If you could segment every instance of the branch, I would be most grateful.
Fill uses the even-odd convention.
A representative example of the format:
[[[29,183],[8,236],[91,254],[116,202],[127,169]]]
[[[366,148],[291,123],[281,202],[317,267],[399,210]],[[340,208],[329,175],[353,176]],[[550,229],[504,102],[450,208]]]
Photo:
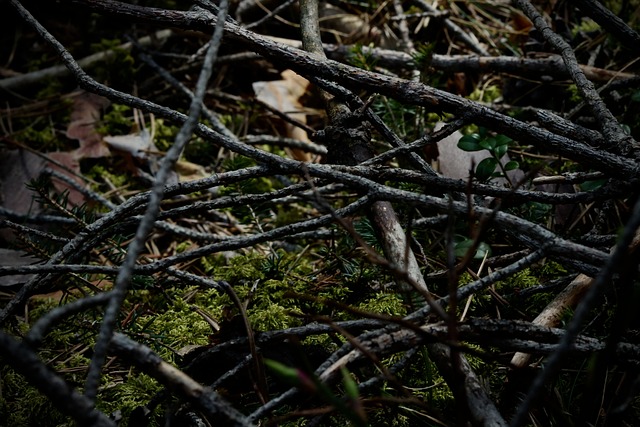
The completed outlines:
[[[253,425],[246,417],[236,410],[216,392],[199,384],[190,377],[172,365],[165,362],[149,348],[133,341],[121,333],[114,333],[111,340],[111,351],[136,365],[146,373],[164,384],[197,407],[213,420],[218,420],[226,425],[230,425],[247,427]]]
[[[606,8],[602,3],[594,0],[577,0],[578,8],[591,18],[620,41],[622,47],[632,50],[637,53],[640,53],[640,35],[632,29],[619,17]]]
[[[560,36],[553,32],[542,16],[528,0],[515,0],[515,4],[524,12],[542,34],[546,41],[550,43],[561,54],[567,68],[580,93],[591,110],[605,138],[611,141],[616,145],[628,145],[638,150],[640,146],[632,137],[626,134],[616,119],[601,99],[592,82],[588,80],[580,68],[572,48]]]
[[[226,28],[230,38],[245,44],[248,48],[292,69],[307,78],[313,80],[319,78],[338,83],[350,88],[368,90],[374,93],[379,93],[411,105],[419,105],[436,112],[447,112],[457,115],[471,115],[476,123],[494,130],[524,143],[531,143],[615,176],[630,180],[638,179],[640,167],[635,162],[616,155],[604,152],[565,137],[560,136],[489,109],[483,105],[419,83],[366,71],[330,60],[323,60],[314,55],[282,45],[232,24],[227,23]],[[214,25],[215,19],[212,15],[198,12],[169,11],[160,9],[148,8],[107,0],[67,0],[80,5],[87,6],[94,10],[151,23],[194,30],[207,31]]]
[[[19,342],[0,330],[0,353],[3,357],[3,362],[10,366],[26,378],[28,382],[45,395],[54,405],[61,412],[71,417],[81,426],[114,427],[116,423],[94,408],[91,400],[80,394],[72,388],[61,378],[49,369],[36,355],[32,349],[25,344]]]
[[[65,65],[58,65],[21,75],[0,79],[0,90],[12,91],[36,84],[46,79],[60,79],[67,76],[75,77]],[[78,65],[83,68],[90,68],[94,65],[99,62],[105,61],[116,55],[116,50],[131,50],[133,46],[133,42],[127,42],[116,47],[116,48],[96,53],[78,60]],[[146,46],[168,39],[173,34],[172,30],[159,30],[152,36],[144,36],[135,42],[141,46]]]

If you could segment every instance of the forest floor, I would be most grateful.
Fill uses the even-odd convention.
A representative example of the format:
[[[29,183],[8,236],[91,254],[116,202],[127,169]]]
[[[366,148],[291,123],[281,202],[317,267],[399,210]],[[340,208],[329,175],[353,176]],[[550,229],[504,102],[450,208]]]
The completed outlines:
[[[192,7],[173,1],[64,0],[49,2],[6,0],[0,10],[0,425],[242,425],[410,425],[634,425],[639,416],[640,332],[638,277],[640,146],[640,2],[480,1],[220,1],[198,0]]]

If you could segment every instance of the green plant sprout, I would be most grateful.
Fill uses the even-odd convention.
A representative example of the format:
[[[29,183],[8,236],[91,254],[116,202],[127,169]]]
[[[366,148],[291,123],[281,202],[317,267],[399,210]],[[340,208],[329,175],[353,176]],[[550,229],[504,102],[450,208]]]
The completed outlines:
[[[476,166],[475,177],[480,181],[486,182],[493,178],[502,177],[512,184],[506,172],[517,169],[519,165],[518,161],[511,160],[503,165],[500,160],[507,152],[512,139],[504,135],[491,135],[486,128],[479,128],[478,133],[463,136],[459,141],[457,145],[461,150],[468,152],[487,150],[492,156],[483,160]]]
[[[321,399],[332,406],[349,420],[353,426],[366,426],[367,424],[364,418],[364,411],[359,402],[359,392],[357,384],[345,367],[341,368],[343,387],[347,401],[333,394],[329,387],[320,381],[315,375],[307,373],[300,369],[290,367],[277,361],[269,359],[265,359],[265,365],[277,376],[288,384],[296,387],[309,394],[318,396]]]
[[[417,66],[417,68],[421,70],[425,70],[430,67],[434,52],[436,47],[436,43],[430,43],[426,44],[419,44],[417,45],[415,53],[412,54],[412,59]]]
[[[370,71],[374,71],[377,61],[377,60],[370,51],[365,50],[361,44],[356,44],[351,50],[351,54],[349,57],[349,62],[353,65],[359,68]],[[372,43],[369,47],[373,47]]]
[[[474,239],[459,235],[454,236],[454,247],[455,257],[461,258],[465,256],[467,252],[471,249],[474,243]],[[480,242],[474,254],[473,259],[480,260],[491,255],[491,249],[489,245],[484,242]]]

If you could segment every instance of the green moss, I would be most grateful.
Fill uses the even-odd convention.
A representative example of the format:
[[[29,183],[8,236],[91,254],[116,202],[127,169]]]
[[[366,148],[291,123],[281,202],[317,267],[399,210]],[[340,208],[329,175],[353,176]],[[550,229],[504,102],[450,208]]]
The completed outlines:
[[[448,113],[436,113],[430,112],[426,114],[426,123],[430,124],[433,127],[436,123],[441,122],[447,122],[455,118],[456,117],[452,114]]]
[[[0,360],[0,386],[2,390],[0,394],[0,414],[2,414],[0,425],[15,426],[53,426],[74,425],[67,416],[60,413],[51,402],[34,387],[29,384],[26,379]],[[50,364],[56,371],[60,373],[68,384],[73,387],[79,387],[83,384],[89,361],[87,357],[77,351],[77,345],[82,343],[81,338],[73,335],[70,331],[61,329],[66,325],[62,324],[61,328],[55,329],[48,334],[42,344],[39,356],[43,361],[53,360]],[[46,301],[38,306],[50,306],[50,302]]]
[[[224,255],[225,254],[219,253],[200,258],[200,264],[202,268],[203,268],[205,272],[209,273],[213,271],[226,265],[227,260]]]
[[[540,285],[545,280],[542,275],[539,267],[525,269],[517,273],[503,281],[496,282],[492,287],[498,295],[511,295],[522,289]],[[488,291],[474,294],[466,317],[485,316],[487,311],[495,310],[494,306],[496,303],[494,296]],[[541,308],[540,302],[548,301],[547,294],[535,295],[533,299],[528,299],[530,303],[534,301],[533,305]],[[474,280],[466,273],[460,275],[460,285],[468,283]],[[513,307],[507,306],[500,306],[501,312],[506,316]],[[459,303],[458,312],[461,314],[466,304],[466,300]],[[519,315],[515,312],[514,315]]]
[[[209,343],[209,337],[213,332],[211,327],[198,313],[191,309],[189,305],[180,299],[176,299],[173,306],[169,310],[157,312],[137,317],[135,323],[129,324],[128,331],[137,335],[141,335],[149,338],[144,342],[153,349],[166,361],[174,363],[176,352],[187,345],[205,345]]]
[[[370,426],[375,427],[410,427],[414,425],[415,421],[410,418],[406,415],[397,413],[393,414],[385,413],[388,411],[382,410],[376,412],[370,417],[369,422]]]
[[[176,136],[179,130],[177,126],[172,125],[161,119],[155,119],[155,127],[154,142],[159,151],[167,151],[173,145]],[[193,144],[203,143],[200,138],[195,138],[187,147],[187,153],[189,153]],[[201,165],[203,158],[195,158]],[[209,148],[213,145],[209,143]]]
[[[359,304],[358,308],[369,312],[394,316],[402,316],[406,315],[406,308],[403,303],[401,298],[397,293],[379,292],[363,303]]]
[[[163,387],[154,379],[143,373],[132,373],[127,375],[123,383],[121,378],[111,379],[105,377],[106,384],[103,386],[96,407],[108,415],[118,411],[122,414],[123,421],[119,426],[127,426],[131,412],[139,406],[147,404]],[[160,422],[163,414],[157,414],[157,416],[152,418],[151,426],[161,425]]]
[[[32,324],[43,315],[47,313],[53,309],[59,306],[60,302],[60,298],[34,298],[29,301],[29,320]]]
[[[249,318],[253,328],[257,330],[267,331],[270,330],[283,329],[301,325],[300,318],[292,317],[290,313],[295,309],[293,308],[289,308],[273,302],[268,302],[265,304],[260,304],[259,309],[250,310],[249,314]]]
[[[491,103],[503,95],[500,87],[496,85],[491,85],[486,87],[477,87],[468,97],[470,100]]]
[[[243,114],[224,114],[219,116],[219,118],[222,124],[233,132],[237,129],[241,129],[244,127],[246,119]]]
[[[252,282],[256,280],[260,280],[264,278],[264,274],[261,268],[264,257],[254,251],[246,255],[233,257],[229,260],[228,265],[215,269],[215,275],[221,279],[228,281],[231,283],[243,283]]]
[[[338,347],[334,339],[332,339],[329,335],[325,334],[315,335],[307,337],[302,341],[302,344],[309,347],[318,346],[323,348],[330,352],[337,351]]]
[[[188,241],[185,241],[177,244],[175,249],[176,253],[181,253],[187,251],[192,245],[192,243]]]
[[[275,226],[279,227],[297,222],[301,220],[304,212],[304,209],[298,205],[294,204],[292,205],[282,206],[278,206],[276,215]]]
[[[37,150],[48,152],[69,149],[68,140],[58,138],[56,130],[50,123],[43,120],[35,120],[27,127],[15,134],[16,139]]]
[[[96,128],[97,132],[103,135],[125,135],[131,132],[133,125],[133,116],[131,107],[119,104],[112,104],[108,109],[101,121],[102,125]]]
[[[510,277],[507,283],[502,284],[511,288],[512,290],[520,288],[521,289],[527,288],[532,286],[536,286],[540,284],[540,278],[536,274],[532,273],[531,268],[527,268]]]
[[[458,280],[458,286],[463,286],[467,284],[471,283],[476,280],[466,271],[459,275]]]
[[[257,330],[280,329],[300,325],[300,318],[291,314],[317,308],[319,304],[301,302],[285,296],[288,291],[304,293],[309,291],[309,283],[303,280],[288,279],[287,273],[292,276],[305,276],[311,271],[309,266],[298,259],[296,255],[279,252],[277,256],[265,257],[257,253],[234,257],[225,265],[220,265],[222,260],[216,257],[203,260],[214,280],[224,280],[233,285],[234,290],[241,301],[249,301],[247,312],[253,327]],[[214,290],[206,290],[190,287],[182,290],[166,289],[161,296],[153,296],[153,292],[142,295],[137,292],[130,299],[131,304],[143,304],[154,309],[152,313],[135,317],[135,321],[128,326],[129,332],[150,337],[148,344],[167,360],[174,360],[173,351],[190,344],[203,345],[208,343],[209,337],[213,332],[210,326],[190,306],[194,305],[208,312],[220,322],[240,313],[228,295]],[[321,296],[334,296],[341,291],[339,287],[330,292],[320,293]],[[191,295],[188,304],[184,299],[184,295]]]
[[[567,274],[566,268],[557,262],[548,260],[543,264],[539,268],[539,272],[547,278],[556,278],[557,276]]]
[[[583,18],[579,25],[574,26],[571,31],[572,36],[575,37],[581,32],[588,33],[600,30],[600,25],[596,22],[589,18]]]
[[[578,103],[582,101],[582,97],[579,92],[576,85],[574,84],[569,84],[571,85],[567,86],[566,90],[570,95],[570,101],[574,103]]]
[[[2,388],[2,392],[0,395],[0,414],[2,414],[2,425],[19,427],[22,426],[28,426],[55,427],[63,425],[73,425],[69,418],[60,413],[48,399],[35,388],[28,384],[26,380],[12,369],[2,363],[3,367],[0,370],[0,380]]]
[[[118,39],[102,39],[100,42],[91,44],[91,48],[93,52],[111,51],[112,54],[106,57],[103,63],[95,65],[93,73],[98,81],[106,82],[111,86],[117,88],[131,88],[131,82],[135,81],[135,61],[130,51],[119,47],[123,43]]]
[[[352,290],[343,283],[324,286],[318,286],[317,280],[305,279],[316,274],[308,256],[301,258],[294,254],[279,251],[274,255],[265,256],[254,252],[246,255],[237,256],[228,261],[228,265],[219,265],[224,261],[219,257],[209,258],[202,262],[210,268],[209,272],[215,280],[224,280],[233,285],[238,298],[242,301],[250,300],[247,310],[253,327],[258,330],[285,328],[300,325],[300,319],[296,316],[304,313],[329,315],[336,319],[347,318],[346,314],[321,301],[325,299],[346,303],[352,294]],[[213,297],[208,303],[219,307],[215,311],[225,307],[237,314],[237,310],[225,294]],[[297,295],[313,295],[318,300],[297,299]]]
[[[419,355],[401,372],[397,374],[398,379],[406,386],[410,388],[415,396],[424,400],[433,408],[442,413],[450,414],[451,420],[455,418],[456,404],[452,393],[444,380],[440,375],[436,366],[430,359],[426,349],[423,349]],[[418,408],[411,408],[389,406],[382,409],[374,410],[370,415],[370,425],[380,426],[385,425],[428,425],[424,411]],[[384,385],[381,391],[382,396],[396,396],[397,392],[394,388]],[[398,361],[400,354],[384,360],[385,365],[389,366]]]
[[[131,177],[126,174],[116,174],[111,172],[104,166],[95,164],[85,175],[90,179],[99,182],[104,182],[104,178],[107,178],[116,188],[120,188],[128,185],[131,181]]]
[[[316,314],[328,316],[334,319],[349,318],[349,314],[329,304],[293,297],[289,294],[311,295],[350,304],[367,311],[397,315],[404,315],[406,311],[400,298],[392,293],[360,291],[361,282],[379,278],[379,272],[363,260],[363,254],[342,240],[335,248],[309,247],[303,256],[281,250],[263,253],[257,250],[228,259],[216,254],[201,260],[202,265],[213,280],[225,280],[231,284],[241,301],[247,304],[248,317],[255,331],[283,329],[302,324],[304,314]],[[187,286],[177,287],[174,281],[165,282],[158,278],[140,277],[130,291],[120,316],[125,333],[151,348],[170,364],[175,360],[176,351],[188,345],[208,345],[214,330],[192,307],[196,306],[207,312],[225,328],[225,322],[240,314],[229,296],[216,290]],[[113,376],[123,368],[119,367],[105,376],[99,399],[99,408],[108,414],[120,409],[125,421],[137,406],[146,403],[159,387],[154,381],[145,376],[131,374],[121,378]],[[83,337],[69,332],[69,325],[87,324],[98,325],[100,309],[83,314],[53,330],[47,337],[45,344],[50,350],[43,350],[43,355],[50,359],[80,342],[90,346],[95,333]],[[62,370],[67,366],[65,377],[71,384],[82,386],[86,365],[88,361],[85,356],[76,355],[67,359],[64,366],[55,364],[54,369]],[[52,300],[35,300],[31,308],[31,317],[35,319],[58,305],[58,301]],[[335,350],[336,344],[327,334],[305,339],[305,346],[314,344]],[[42,411],[51,409],[42,398]],[[318,272],[330,264],[330,271]]]

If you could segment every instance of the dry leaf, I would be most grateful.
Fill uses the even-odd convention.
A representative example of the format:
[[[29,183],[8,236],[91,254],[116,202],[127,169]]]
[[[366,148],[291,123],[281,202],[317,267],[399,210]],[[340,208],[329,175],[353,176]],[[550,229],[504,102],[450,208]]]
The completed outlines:
[[[12,150],[8,151],[3,151],[0,157],[0,201],[3,207],[20,214],[38,214],[41,210],[39,205],[33,202],[34,194],[25,187],[25,184],[39,177],[45,162],[42,158],[26,150]]]
[[[36,258],[31,256],[25,252],[17,250],[8,249],[4,248],[0,248],[0,258],[3,266],[12,267],[28,265],[41,261]],[[18,275],[8,275],[0,277],[0,287],[7,287],[25,283],[35,276],[35,274],[22,274]]]
[[[40,203],[36,201],[38,195],[26,187],[29,182],[40,177],[44,170],[49,168],[67,176],[83,185],[80,179],[76,176],[48,161],[42,157],[23,149],[15,150],[0,150],[0,203],[4,208],[21,215],[36,215],[41,213],[43,209]],[[70,205],[80,205],[85,203],[84,195],[64,182],[52,176],[51,180],[57,193],[67,192],[67,200]],[[71,153],[48,153],[50,158],[68,167],[75,172],[79,174],[79,167],[77,161]],[[7,228],[0,230],[0,240],[9,241],[15,240],[15,233]]]
[[[179,177],[180,182],[190,181],[192,180],[201,179],[209,176],[211,174],[208,174],[203,166],[187,161],[181,160],[176,163],[175,169]]]
[[[305,108],[300,104],[299,100],[308,90],[310,82],[289,69],[281,73],[283,80],[273,81],[254,82],[253,87],[257,99],[286,114],[293,119],[306,124],[306,117]],[[306,132],[298,127],[285,122],[286,136],[292,138],[303,141],[310,142]],[[311,157],[309,153],[301,150],[292,149],[288,152],[297,160],[304,161],[310,161]]]
[[[78,177],[37,155],[25,150],[12,150],[3,152],[0,158],[0,195],[3,207],[20,214],[38,214],[42,208],[32,200],[35,194],[24,186],[31,181],[38,178],[45,169],[49,168],[67,176],[82,185],[85,185]],[[62,181],[52,178],[55,189],[59,193],[67,191],[69,204],[80,205],[85,202],[84,195]],[[70,169],[75,173],[80,173],[79,163],[71,153],[57,152],[47,154],[50,158]]]
[[[372,42],[379,46],[381,40],[382,32],[377,28],[370,25],[366,15],[359,16],[348,12],[343,9],[327,3],[323,2],[319,5],[319,22],[322,30],[330,32],[335,36],[338,44],[367,44]]]
[[[75,152],[53,152],[47,154],[48,157],[65,167],[60,167],[54,163],[46,162],[45,166],[66,176],[80,185],[81,187],[85,185],[84,181],[77,175],[81,175],[79,160],[75,155]],[[72,205],[79,206],[86,202],[84,195],[66,183],[52,176],[52,182],[55,188],[58,193],[68,192],[68,202]]]
[[[154,144],[151,136],[145,128],[140,132],[126,135],[116,136],[106,136],[102,138],[107,144],[116,150],[126,152],[139,159],[149,159],[149,151],[158,151]]]
[[[141,175],[140,165],[147,167],[151,174],[155,175],[159,168],[159,161],[160,155],[153,141],[153,135],[143,128],[140,132],[135,132],[127,135],[115,136],[106,136],[102,139],[111,147],[124,155],[128,167],[134,175]]]
[[[108,148],[102,142],[102,137],[96,130],[95,125],[100,119],[101,110],[107,107],[110,103],[107,99],[97,95],[85,92],[82,92],[74,98],[70,119],[71,119],[66,132],[66,136],[71,139],[75,139],[79,141],[80,147],[73,152],[77,159],[88,158],[100,158],[110,155]]]

